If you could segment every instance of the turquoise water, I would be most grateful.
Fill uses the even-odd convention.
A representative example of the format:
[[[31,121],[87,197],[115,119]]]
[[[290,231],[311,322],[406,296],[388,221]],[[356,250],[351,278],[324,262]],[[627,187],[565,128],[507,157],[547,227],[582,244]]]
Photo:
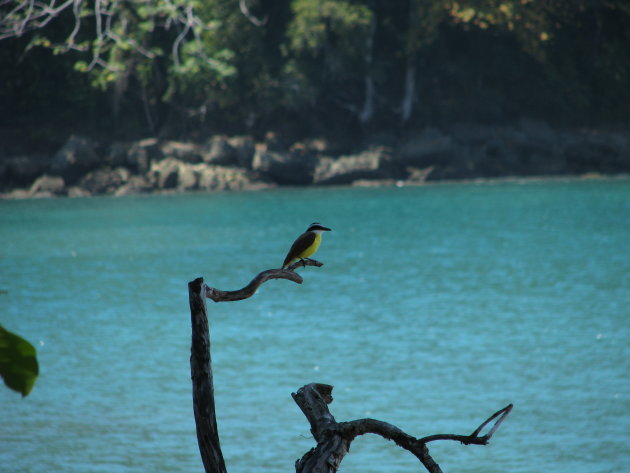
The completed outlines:
[[[447,472],[630,472],[630,181],[624,180],[440,185],[412,188],[274,190],[254,193],[15,201],[0,201],[0,290],[0,323],[32,341],[37,346],[42,374],[27,399],[0,388],[0,472],[203,472],[197,446],[192,409],[189,365],[190,329],[187,282],[199,276],[220,289],[239,289],[259,271],[280,265],[294,237],[315,219],[332,228],[316,257],[326,265],[300,270],[306,280],[302,286],[284,280],[270,281],[247,301],[209,305],[219,429],[229,472],[291,472],[295,461],[314,445],[307,422],[289,395],[304,384],[317,381],[335,385],[331,411],[340,422],[368,416],[391,422],[417,437],[437,433],[469,434],[484,418],[512,401],[516,406],[488,446],[463,446],[452,441],[430,444],[434,458]],[[422,470],[412,455],[379,438],[368,436],[356,439],[341,471],[405,473]]]

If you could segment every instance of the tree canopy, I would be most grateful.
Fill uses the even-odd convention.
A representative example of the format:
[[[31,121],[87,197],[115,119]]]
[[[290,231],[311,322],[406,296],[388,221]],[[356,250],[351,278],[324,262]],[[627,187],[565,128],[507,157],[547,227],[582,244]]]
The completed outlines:
[[[351,133],[396,128],[442,126],[461,121],[501,122],[526,117],[569,126],[627,126],[630,91],[630,6],[623,0],[592,1],[588,0],[430,0],[316,0],[65,0],[6,0],[0,3],[0,124],[3,134],[29,129],[29,138],[53,141],[65,130],[124,136],[226,132],[263,133],[277,128],[299,135],[323,134],[341,129]]]

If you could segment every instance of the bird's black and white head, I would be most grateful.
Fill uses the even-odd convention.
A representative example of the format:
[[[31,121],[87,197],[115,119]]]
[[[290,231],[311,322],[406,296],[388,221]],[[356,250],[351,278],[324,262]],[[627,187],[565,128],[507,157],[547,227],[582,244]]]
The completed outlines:
[[[326,231],[331,231],[331,229],[322,225],[318,222],[314,222],[308,227],[306,231],[309,232],[315,232],[320,233]]]

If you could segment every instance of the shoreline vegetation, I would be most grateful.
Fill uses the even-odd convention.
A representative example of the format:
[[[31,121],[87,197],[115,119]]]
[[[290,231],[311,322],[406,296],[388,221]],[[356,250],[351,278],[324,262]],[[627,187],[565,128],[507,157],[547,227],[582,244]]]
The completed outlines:
[[[253,190],[289,186],[418,185],[436,182],[555,176],[608,176],[630,174],[630,47],[630,9],[625,1],[556,0],[549,2],[506,0],[495,2],[433,0],[394,2],[331,0],[156,2],[64,2],[52,8],[46,3],[9,0],[0,11],[0,199],[16,198]]]
[[[131,141],[100,142],[83,136],[71,135],[56,152],[49,154],[38,153],[3,156],[0,162],[0,199],[14,199],[162,193],[255,190],[287,186],[407,186],[446,182],[570,178],[627,177],[630,173],[630,133],[610,131],[557,130],[543,122],[521,120],[517,125],[456,125],[447,130],[428,128],[402,135],[386,134],[359,144],[336,143],[323,138],[313,138],[291,143],[270,132],[259,142],[250,135],[213,135],[203,142],[162,140],[154,138]]]

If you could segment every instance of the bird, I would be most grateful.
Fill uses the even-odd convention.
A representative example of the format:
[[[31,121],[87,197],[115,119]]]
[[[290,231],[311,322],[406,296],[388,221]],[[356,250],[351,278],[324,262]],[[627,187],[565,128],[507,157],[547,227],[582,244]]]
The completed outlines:
[[[323,226],[319,222],[314,222],[309,226],[305,232],[298,237],[292,245],[282,265],[282,269],[284,269],[297,260],[302,260],[306,259],[315,253],[321,244],[322,234],[325,231],[331,231],[331,229]]]

